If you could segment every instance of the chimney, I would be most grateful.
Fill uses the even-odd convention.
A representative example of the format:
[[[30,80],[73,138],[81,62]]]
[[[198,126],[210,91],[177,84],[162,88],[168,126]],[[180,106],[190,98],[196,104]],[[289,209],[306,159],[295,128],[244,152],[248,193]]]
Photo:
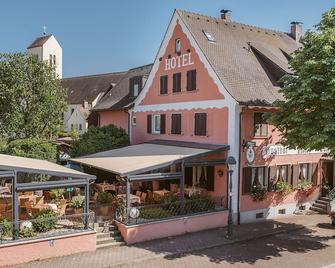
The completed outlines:
[[[292,23],[291,21],[291,35],[294,40],[298,42],[299,42],[302,36],[302,23],[297,21],[293,21]]]
[[[220,12],[221,14],[221,19],[226,21],[229,22],[231,21],[231,10],[222,9]]]

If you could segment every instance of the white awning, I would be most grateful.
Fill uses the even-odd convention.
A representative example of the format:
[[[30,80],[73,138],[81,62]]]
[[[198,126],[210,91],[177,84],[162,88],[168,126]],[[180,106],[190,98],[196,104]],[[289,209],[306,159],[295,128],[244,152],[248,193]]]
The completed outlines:
[[[44,160],[35,159],[22,157],[13,156],[2,154],[0,154],[0,170],[11,170],[19,172],[31,173],[52,175],[53,176],[67,177],[78,178],[95,179],[95,175],[91,175],[81,172]]]
[[[141,173],[168,166],[187,158],[202,155],[213,151],[213,149],[199,148],[180,146],[165,145],[159,144],[144,143],[144,144],[133,145],[121,148],[94,154],[83,157],[72,159],[70,161],[82,164],[91,167],[93,167],[124,176]]]

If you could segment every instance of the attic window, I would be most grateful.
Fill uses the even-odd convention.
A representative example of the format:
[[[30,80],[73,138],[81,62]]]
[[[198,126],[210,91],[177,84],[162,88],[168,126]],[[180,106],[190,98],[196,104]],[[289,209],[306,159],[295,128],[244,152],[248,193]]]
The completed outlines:
[[[216,42],[216,41],[213,35],[211,35],[213,34],[207,31],[203,30],[203,32],[205,35],[208,41],[212,42]]]

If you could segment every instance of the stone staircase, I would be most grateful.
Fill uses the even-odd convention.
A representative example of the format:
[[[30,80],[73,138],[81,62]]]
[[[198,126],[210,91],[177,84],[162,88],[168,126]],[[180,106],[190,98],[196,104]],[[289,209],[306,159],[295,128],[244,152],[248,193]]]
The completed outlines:
[[[327,206],[331,200],[327,197],[321,197],[317,200],[316,200],[310,208],[310,210],[315,211],[321,214],[327,214]]]
[[[97,244],[97,249],[105,248],[110,247],[121,246],[125,245],[125,243],[120,233],[115,225],[108,222],[98,222],[94,224],[94,227],[97,233],[96,232],[97,238],[96,242]]]

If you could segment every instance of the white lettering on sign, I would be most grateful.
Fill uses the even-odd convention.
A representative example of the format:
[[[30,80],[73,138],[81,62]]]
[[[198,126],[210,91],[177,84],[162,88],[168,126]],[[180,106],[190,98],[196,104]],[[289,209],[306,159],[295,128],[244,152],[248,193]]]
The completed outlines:
[[[195,63],[193,62],[191,52],[189,53],[178,56],[173,57],[165,59],[165,71],[169,70],[173,70],[173,69],[187,66],[192,65]]]

